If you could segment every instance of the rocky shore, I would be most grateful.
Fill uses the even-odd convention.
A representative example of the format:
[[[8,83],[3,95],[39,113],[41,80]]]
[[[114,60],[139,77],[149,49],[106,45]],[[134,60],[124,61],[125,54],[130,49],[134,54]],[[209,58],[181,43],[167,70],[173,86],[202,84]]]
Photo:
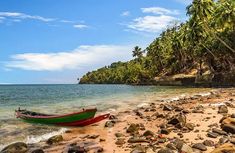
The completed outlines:
[[[222,89],[217,89],[207,96],[197,95],[168,102],[169,101],[153,101],[148,105],[136,108],[130,109],[112,114],[108,120],[89,126],[81,128],[74,128],[67,131],[63,134],[54,136],[47,140],[36,144],[26,144],[22,142],[18,142],[10,145],[4,148],[0,153],[44,153],[96,153],[100,152],[109,153],[235,153],[235,88],[226,88]]]

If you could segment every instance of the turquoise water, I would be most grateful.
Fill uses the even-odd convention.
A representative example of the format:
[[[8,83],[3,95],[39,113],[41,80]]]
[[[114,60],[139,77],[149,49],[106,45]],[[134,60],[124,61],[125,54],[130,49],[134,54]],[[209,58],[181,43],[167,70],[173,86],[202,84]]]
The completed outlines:
[[[168,99],[181,95],[188,95],[203,92],[207,92],[211,89],[197,88],[174,87],[144,86],[113,85],[0,85],[0,146],[16,141],[26,141],[27,137],[34,137],[62,129],[57,127],[41,125],[34,125],[22,122],[14,117],[14,110],[20,108],[47,113],[65,113],[78,111],[82,108],[91,107],[97,107],[100,112],[107,111],[111,111],[123,108],[131,108],[135,107],[139,104],[152,102],[157,100]]]

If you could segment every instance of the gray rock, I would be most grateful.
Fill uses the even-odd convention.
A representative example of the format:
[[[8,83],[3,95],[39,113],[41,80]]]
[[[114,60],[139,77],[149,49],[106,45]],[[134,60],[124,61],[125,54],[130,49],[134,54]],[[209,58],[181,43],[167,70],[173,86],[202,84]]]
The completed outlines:
[[[63,139],[62,135],[57,135],[50,137],[47,141],[46,143],[50,145],[55,144],[61,141],[63,141]]]
[[[212,132],[222,135],[226,135],[228,134],[224,131],[219,129],[214,128],[213,127]]]
[[[141,145],[137,145],[131,152],[132,153],[146,153],[146,148],[145,147]]]
[[[219,144],[223,144],[228,142],[230,140],[226,137],[223,137],[219,139]]]
[[[222,130],[227,131],[225,132],[230,133],[235,134],[235,125],[231,124],[225,124],[223,125],[222,126]]]
[[[213,132],[208,132],[207,135],[208,137],[213,138],[217,138],[218,136],[218,134]]]
[[[151,136],[152,138],[155,134],[155,133],[149,130],[148,130],[144,132],[143,135],[143,136],[147,137]]]
[[[160,149],[157,153],[174,153],[171,149],[167,148],[162,148],[164,149]]]
[[[139,125],[137,124],[133,124],[133,123],[127,128],[126,132],[129,133],[134,133],[138,132],[139,128]]]
[[[117,138],[125,136],[121,133],[115,133],[115,135]]]
[[[68,153],[86,153],[86,151],[84,147],[76,146],[70,146],[68,149]]]
[[[202,151],[206,151],[207,149],[205,145],[201,143],[197,143],[193,145],[192,148],[198,149]]]
[[[214,146],[214,142],[211,140],[206,140],[202,143],[206,146],[207,146],[211,147]]]
[[[117,145],[122,145],[126,143],[124,138],[120,138],[114,143]]]
[[[171,106],[167,104],[163,106],[163,110],[166,111],[172,111],[174,108]]]
[[[177,150],[176,146],[174,145],[176,144],[170,143],[169,143],[165,146],[168,148],[172,150]]]
[[[230,141],[231,143],[235,144],[235,138],[231,138]]]
[[[235,114],[234,112],[231,116],[231,118],[235,118]]]
[[[227,106],[223,105],[219,106],[219,108],[218,113],[225,114],[223,113],[228,113],[228,109]]]
[[[171,130],[166,128],[162,128],[160,132],[161,134],[165,134],[168,135],[171,131]]]
[[[18,142],[11,144],[2,149],[1,153],[26,153],[28,151],[28,147],[27,144],[26,144],[22,142]]]
[[[44,153],[43,149],[38,148],[40,149],[35,149],[30,152],[32,153]]]
[[[174,116],[169,120],[168,124],[170,124],[174,125],[179,128],[181,128],[185,126],[186,122],[186,116],[182,114],[178,114]]]
[[[114,126],[115,122],[113,121],[108,121],[105,123],[105,127],[109,127],[109,128]]]
[[[180,151],[183,153],[194,153],[192,148],[188,145],[187,144],[183,144],[183,145]]]

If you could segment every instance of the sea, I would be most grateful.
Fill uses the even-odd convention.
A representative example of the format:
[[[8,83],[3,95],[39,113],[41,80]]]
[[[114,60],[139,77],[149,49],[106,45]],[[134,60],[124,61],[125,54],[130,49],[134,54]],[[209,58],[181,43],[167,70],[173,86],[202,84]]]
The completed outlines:
[[[19,108],[50,114],[61,114],[79,111],[83,108],[92,108],[96,107],[98,110],[97,114],[100,114],[108,112],[112,113],[123,110],[130,109],[147,105],[152,102],[169,101],[175,100],[189,96],[200,94],[201,95],[209,95],[212,89],[206,88],[183,87],[169,86],[141,86],[119,85],[82,85],[78,84],[54,85],[43,85],[0,85],[0,149],[7,145],[18,141],[22,141],[28,143],[36,143],[45,140],[54,135],[62,133],[66,131],[69,127],[60,127],[26,123],[15,117],[15,110]]]

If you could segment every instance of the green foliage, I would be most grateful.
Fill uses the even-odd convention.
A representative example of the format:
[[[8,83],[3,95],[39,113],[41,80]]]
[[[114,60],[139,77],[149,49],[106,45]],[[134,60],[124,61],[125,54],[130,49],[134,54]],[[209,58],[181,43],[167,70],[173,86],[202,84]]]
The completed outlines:
[[[155,76],[164,75],[170,75],[182,73],[193,68],[197,68],[200,75],[202,70],[202,65],[209,67],[209,70],[214,73],[227,72],[229,73],[235,70],[235,0],[220,0],[216,1],[210,0],[193,0],[192,4],[187,7],[187,14],[190,18],[184,23],[170,27],[161,33],[159,37],[155,39],[143,52],[141,48],[137,46],[133,49],[132,54],[135,59],[127,62],[120,62],[112,63],[110,66],[101,68],[95,71],[89,72],[80,79],[80,83],[117,83],[134,84],[151,83]],[[147,53],[144,56],[144,51]]]

